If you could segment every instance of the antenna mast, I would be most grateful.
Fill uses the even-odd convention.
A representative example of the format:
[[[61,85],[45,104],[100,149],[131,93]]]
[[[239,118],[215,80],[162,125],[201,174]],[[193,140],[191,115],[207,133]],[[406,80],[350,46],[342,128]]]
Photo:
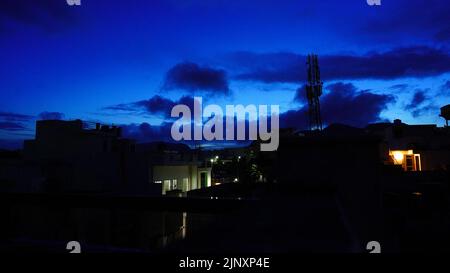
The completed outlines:
[[[310,130],[322,130],[322,123],[320,111],[320,105],[319,98],[322,94],[322,89],[323,83],[320,78],[320,71],[318,61],[318,56],[314,54],[310,54],[307,58],[307,75],[306,94],[308,101],[309,108],[309,112]]]

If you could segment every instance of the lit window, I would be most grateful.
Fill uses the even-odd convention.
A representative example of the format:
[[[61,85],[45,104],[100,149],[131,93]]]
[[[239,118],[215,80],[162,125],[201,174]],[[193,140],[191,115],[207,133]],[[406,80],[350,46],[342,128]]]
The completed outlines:
[[[395,165],[401,165],[402,167],[405,171],[421,171],[421,161],[420,154],[416,154],[411,150],[391,150],[390,149],[389,154],[392,158]]]
[[[177,189],[177,179],[173,179],[172,182],[172,188],[173,190]]]

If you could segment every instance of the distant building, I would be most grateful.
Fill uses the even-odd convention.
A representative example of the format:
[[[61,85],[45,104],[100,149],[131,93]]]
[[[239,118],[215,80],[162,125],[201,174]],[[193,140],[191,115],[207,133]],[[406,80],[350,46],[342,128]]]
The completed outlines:
[[[211,186],[211,167],[199,167],[195,164],[189,164],[187,165],[161,165],[153,166],[153,183],[161,185],[162,195],[166,194],[167,192],[177,190],[182,192],[186,192],[192,190],[203,188]]]
[[[34,162],[39,165],[45,178],[44,185],[44,190],[55,191],[79,191],[83,192],[96,191],[114,191],[127,183],[127,173],[126,162],[135,149],[135,145],[133,141],[121,137],[121,128],[96,124],[95,128],[89,128],[80,120],[67,121],[59,120],[41,120],[36,122],[36,136],[34,140],[26,140],[24,144],[24,159],[29,162]]]
[[[382,147],[383,159],[386,164],[392,164],[401,166],[406,171],[450,170],[450,131],[448,127],[438,127],[435,125],[409,125],[402,122],[398,119],[391,123],[383,123],[373,124],[366,127],[366,132],[370,134],[376,135],[381,137],[384,145]]]
[[[43,179],[42,191],[108,192],[159,195],[174,191],[184,192],[195,189],[211,186],[211,169],[198,160],[198,155],[186,145],[180,144],[172,144],[160,142],[136,144],[130,139],[122,138],[120,127],[96,124],[94,128],[89,128],[80,120],[69,121],[55,120],[45,120],[36,122],[36,139],[24,141],[24,159],[40,167]]]
[[[176,143],[153,142],[149,143],[138,144],[136,149],[137,151],[136,155],[140,164],[144,164],[147,171],[140,174],[145,175],[149,174],[144,179],[150,186],[150,191],[154,194],[163,194],[182,193],[193,190],[211,186],[211,167],[207,167],[200,157],[199,151],[190,149],[187,145]]]

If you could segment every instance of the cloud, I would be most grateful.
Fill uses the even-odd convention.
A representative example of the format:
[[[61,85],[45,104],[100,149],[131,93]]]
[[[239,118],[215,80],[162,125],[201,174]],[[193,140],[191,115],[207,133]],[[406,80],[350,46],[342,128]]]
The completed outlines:
[[[380,113],[386,108],[388,104],[396,101],[392,95],[376,94],[366,90],[357,90],[355,86],[349,83],[340,82],[327,86],[329,92],[323,95],[320,102],[321,108],[321,113],[323,124],[328,125],[334,123],[341,123],[358,127],[363,127],[370,123],[380,121]],[[308,128],[308,106],[306,105],[297,110],[291,110],[280,115],[280,123],[282,127],[290,127],[300,129],[304,129]]]
[[[438,41],[440,41],[438,34],[448,29],[448,14],[450,14],[450,6],[447,0],[430,0],[426,1],[420,0],[398,0],[394,1],[386,1],[387,3],[383,3],[381,8],[378,13],[367,13],[365,17],[360,17],[360,22],[351,21],[358,27],[358,36],[367,37],[373,39],[378,37],[377,41],[385,43],[391,41],[395,42],[404,39],[431,40],[434,38]],[[377,16],[370,16],[375,14]]]
[[[27,128],[24,124],[34,119],[34,116],[16,113],[8,112],[0,112],[0,130],[7,131],[19,131],[26,130]]]
[[[410,112],[413,117],[417,117],[423,114],[432,110],[436,110],[438,108],[434,103],[429,101],[429,97],[426,94],[431,90],[429,89],[416,89],[410,103],[405,106],[405,110]]]
[[[295,102],[297,102],[303,104],[307,102],[307,99],[305,94],[306,90],[306,85],[302,85],[301,87],[297,89],[295,94],[294,101]]]
[[[123,136],[129,138],[133,139],[140,143],[145,142],[154,141],[158,140],[159,141],[173,141],[171,138],[171,129],[172,123],[163,123],[160,125],[151,125],[145,122],[140,124],[132,124],[120,126],[122,127]]]
[[[20,123],[16,122],[1,121],[3,122],[0,122],[0,130],[11,131],[19,131],[24,130],[27,128]]]
[[[170,118],[172,109],[175,105],[182,104],[186,105],[192,109],[193,109],[193,103],[194,99],[189,96],[184,96],[179,99],[175,101],[158,95],[156,95],[151,98],[147,100],[142,100],[130,103],[124,103],[106,107],[102,108],[105,110],[122,111],[137,115],[148,115],[146,114],[154,115],[165,118]]]
[[[426,101],[426,98],[425,93],[430,90],[428,89],[423,90],[421,89],[416,89],[415,93],[410,103],[404,108],[407,110],[412,110],[417,109],[420,105]]]
[[[398,48],[383,52],[371,52],[361,55],[339,54],[333,55],[325,55],[319,56],[322,79],[327,80],[358,79],[392,79],[410,77],[422,78],[422,77],[439,75],[450,71],[450,55],[447,51],[424,46]],[[227,56],[226,62],[231,68],[239,71],[234,75],[234,79],[243,80],[259,81],[267,83],[283,82],[292,83],[297,83],[306,81],[306,56],[288,52],[276,53],[267,53],[263,54],[248,52],[237,52]]]
[[[38,118],[42,120],[60,120],[64,119],[65,114],[58,112],[46,112],[46,111],[39,114]]]
[[[200,145],[205,148],[222,148],[232,146],[238,146],[247,145],[252,142],[248,140],[235,140],[236,141],[218,140],[211,141],[203,140],[188,140],[174,141],[171,136],[171,128],[173,124],[172,122],[164,122],[159,125],[152,125],[145,122],[138,124],[130,124],[121,126],[124,137],[136,140],[139,143],[159,141],[180,143],[188,145],[192,147],[196,145]],[[234,128],[235,135],[239,123],[245,123],[245,135],[246,139],[249,139],[249,120],[241,121],[243,120],[237,121],[235,119]],[[194,126],[192,122],[191,127],[191,137],[194,132]],[[224,127],[224,134],[226,133],[226,129]],[[224,125],[225,123],[225,116],[224,118]]]
[[[0,24],[2,29],[6,29],[6,25],[17,23],[36,27],[48,31],[53,31],[62,29],[73,24],[76,20],[76,9],[68,8],[66,1],[42,0],[37,1],[21,0],[2,0],[0,11]]]
[[[392,85],[390,88],[390,89],[395,90],[402,91],[406,89],[406,88],[410,86],[407,84],[395,84],[397,85]]]
[[[22,122],[28,121],[34,118],[34,116],[21,114],[8,112],[0,112],[0,120],[9,121],[24,121]]]
[[[183,89],[191,92],[204,91],[214,94],[228,95],[230,91],[226,72],[224,70],[207,67],[202,67],[195,63],[185,62],[176,65],[169,70],[166,75],[163,87],[163,90],[170,90]]]

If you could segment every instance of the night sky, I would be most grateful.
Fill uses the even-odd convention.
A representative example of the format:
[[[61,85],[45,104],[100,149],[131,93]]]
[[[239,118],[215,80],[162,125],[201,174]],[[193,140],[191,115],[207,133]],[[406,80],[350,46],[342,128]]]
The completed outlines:
[[[181,102],[191,103],[192,96],[202,96],[205,104],[278,104],[282,113],[280,120],[282,126],[303,129],[307,124],[304,90],[306,72],[305,55],[312,52],[318,54],[325,88],[321,101],[324,124],[341,123],[361,127],[373,122],[388,121],[398,118],[409,124],[444,124],[444,120],[438,116],[440,107],[450,103],[450,2],[446,0],[382,0],[382,6],[368,6],[365,0],[332,0],[326,1],[286,0],[81,0],[82,6],[68,6],[65,0],[0,0],[0,148],[20,148],[23,140],[33,138],[35,121],[41,119],[76,119],[124,126],[124,135],[143,141],[166,139],[170,124],[170,111],[172,106]]]

